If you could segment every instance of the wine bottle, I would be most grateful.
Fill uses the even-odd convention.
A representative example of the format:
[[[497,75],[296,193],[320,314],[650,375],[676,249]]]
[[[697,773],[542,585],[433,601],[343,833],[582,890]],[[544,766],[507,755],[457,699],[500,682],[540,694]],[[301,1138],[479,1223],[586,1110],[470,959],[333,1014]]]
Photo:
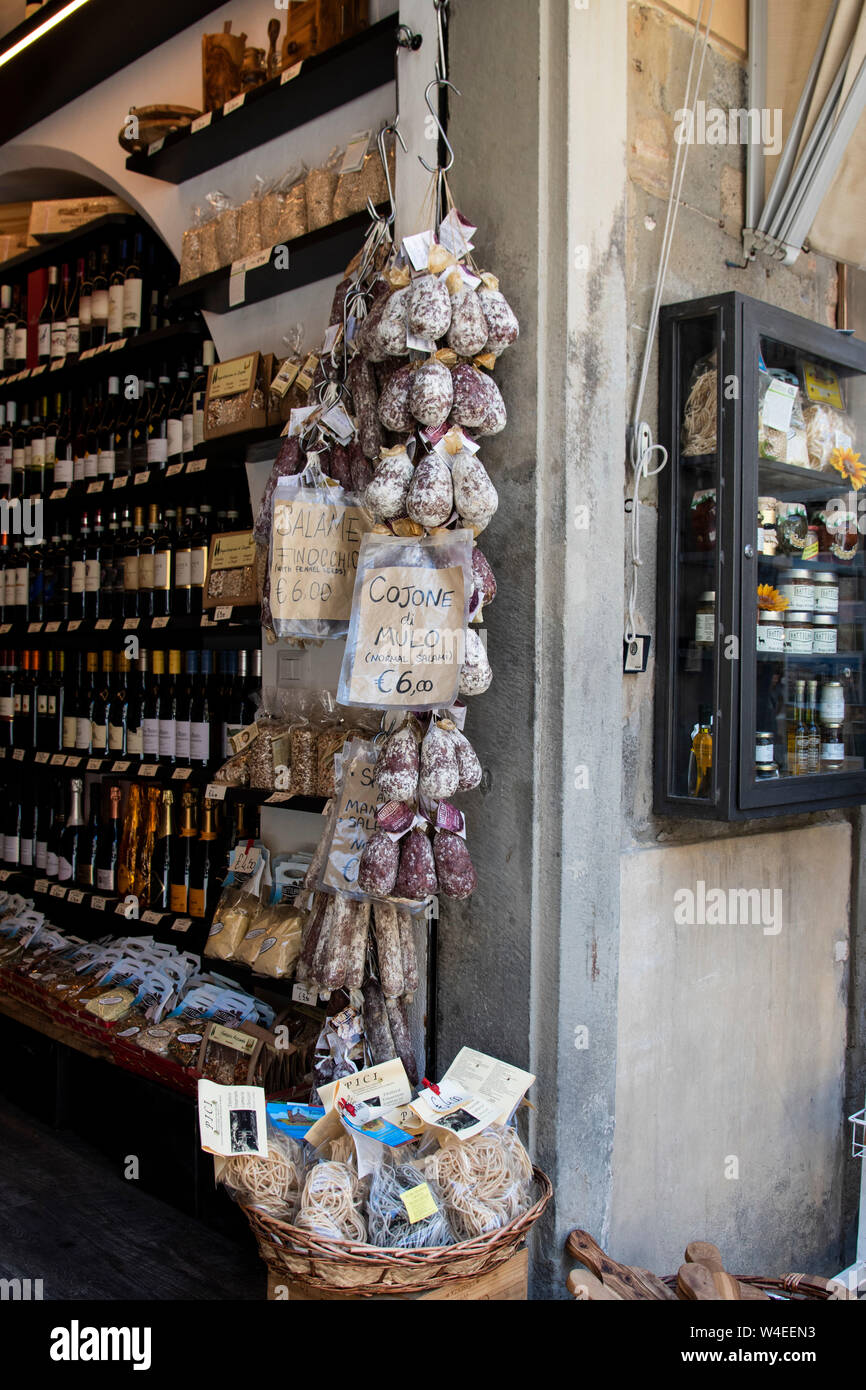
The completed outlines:
[[[58,272],[56,266],[49,266],[48,271],[48,283],[44,302],[40,312],[37,327],[37,358],[39,363],[47,363],[51,357],[52,324],[55,311],[58,291]]]
[[[150,908],[158,885],[157,876],[158,871],[157,842],[159,837],[161,792],[158,787],[150,786],[147,790],[145,819],[137,874],[134,881],[133,892],[138,897],[140,909]]]
[[[34,402],[29,435],[29,450],[27,492],[29,497],[43,498],[46,491],[46,442],[45,419],[47,412],[47,397],[43,397],[40,404],[39,398]]]
[[[202,343],[202,365],[197,367],[192,389],[193,433],[193,448],[197,449],[205,443],[204,426],[206,394],[209,369],[216,361],[215,345],[210,339]]]
[[[78,707],[80,697],[83,693],[83,657],[81,653],[75,653],[70,665],[69,678],[64,684],[62,723],[62,750],[67,754],[75,751],[77,744]]]
[[[79,347],[80,353],[96,345],[93,335],[92,305],[94,281],[96,277],[96,252],[92,250],[88,253],[87,264],[87,271],[83,276],[78,301],[79,333]]]
[[[65,312],[66,318],[66,362],[68,366],[77,361],[80,354],[80,312],[79,307],[84,275],[84,259],[79,257],[77,264],[77,273],[74,281],[67,280],[64,287],[66,304]]]
[[[36,846],[39,818],[39,800],[36,789],[32,781],[25,777],[22,782],[21,810],[20,865],[22,870],[31,871],[35,868]]]
[[[180,673],[181,654],[179,650],[173,649],[169,651],[168,673],[162,676],[158,707],[159,733],[159,756],[161,762],[174,765],[177,761],[176,740],[176,686]]]
[[[150,410],[152,394],[155,388],[150,372],[146,372],[144,378],[138,380],[138,403],[132,426],[131,459],[133,472],[145,471],[148,466],[148,418]]]
[[[130,663],[126,655],[120,654],[115,658],[116,671],[110,697],[108,724],[108,751],[112,756],[121,757],[127,752],[127,711],[128,699],[127,684],[129,679]]]
[[[13,747],[28,750],[34,748],[35,738],[35,729],[34,712],[32,704],[32,685],[30,669],[31,653],[27,650],[20,652],[20,665],[14,684],[14,704]]]
[[[9,869],[17,869],[20,859],[21,824],[22,820],[21,795],[21,779],[17,770],[6,789],[7,800],[4,807],[3,818],[4,835],[1,837],[3,862]]]
[[[2,656],[2,670],[0,670],[0,746],[11,749],[14,745],[14,666],[10,651],[3,651]]]
[[[97,438],[97,475],[102,478],[114,478],[116,471],[116,454],[115,445],[116,431],[115,426],[119,408],[119,397],[120,385],[118,377],[109,377],[106,401],[98,427]]]
[[[166,466],[168,454],[168,428],[170,379],[164,364],[159,371],[156,391],[153,396],[147,423],[147,462],[149,468],[163,470]]]
[[[51,327],[50,352],[51,360],[61,362],[65,361],[67,353],[67,306],[69,295],[69,272],[68,265],[63,265],[62,278],[58,283],[53,303],[53,309]]]
[[[158,911],[166,912],[170,911],[171,890],[171,862],[176,838],[174,820],[174,793],[169,787],[162,792],[158,833],[153,852],[150,877],[151,889],[149,900],[150,907]]]
[[[0,286],[0,373],[5,374],[13,370],[13,364],[11,357],[7,363],[6,350],[6,329],[11,313],[11,286],[7,283]]]
[[[50,824],[47,828],[44,870],[47,878],[58,879],[59,857],[65,823],[65,798],[62,780],[56,779],[54,786],[54,809]],[[37,841],[37,868],[41,870],[40,857],[41,841]]]
[[[23,296],[16,286],[15,311],[14,347],[15,364],[18,370],[22,370],[27,366],[28,352],[28,328],[26,316],[26,305],[22,307]]]
[[[6,403],[0,403],[0,499],[8,500],[11,492],[13,439],[12,432],[7,423]]]
[[[46,410],[45,431],[45,475],[44,486],[46,495],[50,495],[55,486],[55,470],[57,451],[57,441],[60,430],[60,422],[62,414],[62,396],[58,392],[53,396],[52,410]]]
[[[98,474],[99,428],[104,407],[102,387],[100,383],[91,400],[91,407],[88,414],[84,438],[83,473],[82,480],[86,483],[96,480]]]
[[[27,483],[26,474],[26,437],[23,422],[18,420],[17,402],[9,401],[7,405],[7,415],[13,435],[10,497],[15,498],[21,498],[25,496]]]
[[[59,420],[55,450],[53,482],[55,488],[67,488],[72,485],[74,478],[74,448],[72,422],[72,408],[71,403],[64,410]]]
[[[184,458],[184,419],[189,391],[189,373],[185,359],[181,360],[176,376],[176,382],[167,411],[167,461],[173,462]],[[191,430],[192,418],[190,413],[190,430]]]
[[[197,517],[196,508],[186,506],[176,532],[174,558],[174,583],[172,597],[172,613],[178,616],[189,616],[192,611],[192,581],[191,572],[192,538]]]
[[[96,889],[99,894],[113,894],[117,893],[118,865],[120,850],[120,817],[121,789],[119,785],[113,783],[109,789],[109,814],[103,821],[99,831],[95,864]]]
[[[153,561],[153,593],[152,612],[155,617],[168,616],[171,612],[174,548],[176,541],[176,508],[166,507],[162,522],[155,529]]]
[[[202,828],[191,855],[188,901],[189,916],[200,919],[209,916],[215,905],[215,897],[218,885],[219,858],[214,813],[214,803],[206,798],[204,802]]]
[[[149,659],[147,651],[140,650],[138,659],[137,670],[130,675],[126,712],[126,754],[131,759],[143,759],[143,731],[144,709],[146,703]]]
[[[182,795],[180,828],[173,843],[170,864],[170,887],[169,910],[177,915],[186,915],[189,911],[189,893],[197,833],[198,801],[196,792],[192,789],[185,789]]]
[[[89,622],[94,622],[103,616],[101,608],[102,584],[102,568],[104,536],[104,529],[101,509],[96,509],[93,531],[86,549],[84,616]]]
[[[117,890],[123,898],[133,893],[139,877],[139,860],[143,830],[143,789],[141,783],[133,782],[130,787],[117,858]]]
[[[119,257],[109,278],[109,307],[107,329],[107,341],[118,341],[123,335],[125,270],[128,259],[128,240],[122,239],[119,244]]]
[[[93,890],[96,884],[96,862],[101,824],[101,783],[96,781],[91,783],[89,791],[89,816],[86,824],[82,829],[79,836],[76,881],[80,886]]]
[[[61,539],[61,547],[57,565],[57,617],[66,620],[74,616],[73,610],[74,606],[72,592],[72,543],[71,523],[68,516],[64,517]]]
[[[87,679],[80,693],[77,704],[76,729],[76,753],[89,755],[92,750],[92,717],[94,701],[97,697],[98,677],[98,652],[87,652],[86,657]]]
[[[142,276],[142,259],[143,237],[139,231],[134,237],[132,258],[125,270],[123,293],[123,335],[129,337],[141,332],[142,324],[143,283]]]
[[[83,780],[78,777],[73,777],[70,783],[70,811],[58,843],[57,858],[57,882],[76,882],[81,839],[84,822],[82,804]]]
[[[110,255],[108,245],[101,245],[98,268],[94,276],[92,293],[90,346],[95,347],[102,346],[107,340],[110,304],[109,299]]]
[[[150,504],[148,512],[148,527],[138,540],[138,605],[137,612],[140,617],[152,617],[154,613],[154,557],[156,542],[156,536],[159,526],[159,510],[157,504]]]
[[[190,759],[192,766],[205,767],[210,763],[212,756],[212,728],[210,703],[212,672],[210,651],[203,651],[199,653],[189,653],[197,658],[200,668],[197,680],[193,681],[189,714],[190,732]]]
[[[134,528],[125,543],[123,561],[124,607],[124,616],[131,617],[138,616],[139,610],[138,602],[139,582],[139,545],[144,532],[143,507],[134,507]]]
[[[106,757],[108,752],[109,714],[111,704],[113,655],[111,651],[107,649],[102,652],[102,669],[101,680],[96,684],[91,710],[91,752],[94,757]]]
[[[160,699],[165,671],[165,661],[164,652],[155,649],[150,655],[151,677],[145,696],[142,723],[142,758],[145,763],[159,762],[160,732]]]
[[[187,651],[185,659],[185,674],[177,676],[175,683],[175,742],[176,762],[181,765],[189,765],[191,761],[191,716],[193,683],[198,673],[198,652]],[[178,662],[180,665],[180,653],[178,653]]]
[[[88,516],[85,512],[81,518],[79,535],[73,543],[71,555],[70,618],[82,620],[86,617],[86,583],[87,561],[91,535]]]
[[[191,523],[190,554],[190,611],[192,616],[200,617],[203,610],[203,599],[208,573],[211,508],[208,504],[202,504],[199,509],[197,522]]]

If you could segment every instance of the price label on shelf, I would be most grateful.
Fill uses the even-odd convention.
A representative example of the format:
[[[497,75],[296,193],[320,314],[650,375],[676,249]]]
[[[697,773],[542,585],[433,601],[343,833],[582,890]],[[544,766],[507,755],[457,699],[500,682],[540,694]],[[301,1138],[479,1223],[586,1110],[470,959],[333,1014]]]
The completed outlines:
[[[183,933],[188,931],[192,924],[192,919],[185,917],[176,918],[172,926],[172,931]]]
[[[147,150],[148,157],[151,157],[155,155],[164,147],[165,141],[165,137],[161,137],[149,144]]]
[[[88,360],[95,355],[96,349],[94,348],[87,348],[79,354],[79,362]]]
[[[206,628],[211,627],[216,625],[215,620],[205,615],[206,616],[202,616],[200,624],[202,628]]]
[[[49,887],[48,880],[44,878],[35,879],[34,886],[34,891],[38,893],[47,893]]]
[[[43,625],[41,622],[32,622],[28,624],[28,633],[37,633],[41,632]]]
[[[56,371],[62,369],[66,365],[64,357],[60,359],[54,359],[50,364],[50,371]]]
[[[56,766],[64,766],[66,762],[66,757],[60,754],[56,754],[51,757],[51,765]]]
[[[184,462],[180,462],[169,465],[166,469],[166,478],[174,477],[183,472],[184,466]]]
[[[226,795],[227,785],[223,783],[208,783],[205,794],[206,799],[218,801],[224,800]]]
[[[158,765],[152,764],[142,764],[139,769],[140,776],[147,778],[151,778],[157,776],[159,770]]]
[[[120,761],[115,761],[112,766],[112,771],[114,774],[118,774],[126,772],[130,766],[130,762],[125,760]]]
[[[68,623],[68,632],[75,632],[80,628],[82,620],[69,620]]]
[[[100,771],[102,766],[102,759],[98,758],[88,758],[86,767],[88,771]]]
[[[10,876],[11,870],[2,870],[0,873],[0,882],[6,882]]]
[[[241,93],[224,103],[222,109],[224,115],[228,115],[242,107],[245,101],[245,93]]]
[[[53,621],[46,624],[46,628],[45,629],[46,633],[54,633],[59,632],[61,625],[60,621]]]
[[[230,308],[242,303],[245,299],[245,277],[248,272],[261,267],[269,263],[272,249],[269,247],[266,251],[257,253],[232,263],[230,271],[228,294]]]
[[[126,487],[128,482],[128,478],[125,474],[114,478],[112,482],[112,488],[115,490]]]
[[[80,904],[84,898],[84,893],[79,890],[70,890],[68,894],[68,900],[73,903]]]
[[[60,487],[52,490],[48,499],[52,501],[65,499],[69,491],[69,487]]]
[[[91,900],[91,905],[93,909],[100,911],[104,911],[106,906],[106,901],[104,897],[98,896],[94,896]]]
[[[111,343],[110,348],[111,351],[116,351],[121,350],[126,347],[127,340],[126,338],[122,338]]]
[[[191,133],[194,134],[201,130],[206,128],[211,124],[213,113],[211,110],[197,117],[191,122],[190,129]]]
[[[133,481],[135,485],[143,485],[148,483],[150,476],[150,470],[139,470],[134,475]]]
[[[214,620],[217,622],[230,620],[232,615],[232,606],[220,606],[214,609]]]
[[[292,1001],[314,1006],[317,1004],[318,994],[316,990],[309,990],[303,984],[293,984],[292,995]]]
[[[49,761],[49,754],[43,751],[35,753],[35,762],[41,764],[47,764]]]
[[[112,620],[107,618],[97,620],[95,626],[97,631],[102,631],[109,630],[112,624]]]
[[[173,771],[172,776],[172,780],[186,780],[191,776],[192,770],[191,768],[178,768]]]
[[[158,925],[162,921],[165,914],[153,911],[154,910],[146,910],[141,916],[141,920],[150,924]]]
[[[57,884],[53,884],[50,889],[50,896],[57,898],[65,898],[67,892],[66,888]]]
[[[25,750],[21,748],[17,748],[13,750],[13,759],[17,761],[23,761],[25,757]]]
[[[193,459],[188,462],[186,471],[189,474],[206,470],[207,464],[207,459]]]
[[[0,627],[0,633],[5,634],[9,633],[11,631],[12,625],[11,623],[3,623]]]
[[[67,756],[65,760],[65,765],[69,767],[77,767],[82,763],[82,756]]]
[[[284,792],[275,792],[266,798],[266,804],[281,804],[292,799],[292,793],[283,791]]]
[[[160,616],[154,618],[152,621],[152,629],[162,629],[168,626],[170,619],[166,616]]]
[[[140,620],[138,617],[129,617],[124,619],[123,626],[124,630],[134,630],[138,628]]]
[[[88,494],[99,493],[104,490],[104,480],[95,480],[88,483],[87,492]]]
[[[125,901],[120,901],[115,907],[115,914],[120,915],[127,916],[127,905]]]
[[[303,65],[303,61],[299,61],[290,67],[283,70],[280,80],[282,86],[286,83],[295,79],[300,74]]]

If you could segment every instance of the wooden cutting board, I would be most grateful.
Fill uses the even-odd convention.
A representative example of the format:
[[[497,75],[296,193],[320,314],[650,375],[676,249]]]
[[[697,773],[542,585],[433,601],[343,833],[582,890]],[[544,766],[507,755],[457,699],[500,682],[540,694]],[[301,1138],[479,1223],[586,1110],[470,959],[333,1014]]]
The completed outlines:
[[[608,1287],[595,1275],[586,1269],[572,1270],[567,1279],[567,1287],[577,1301],[624,1301],[621,1295],[612,1288]]]
[[[577,1229],[570,1233],[566,1243],[568,1253],[583,1264],[609,1288],[617,1292],[623,1299],[632,1300],[675,1301],[676,1296],[659,1277],[648,1271],[620,1264],[605,1253],[594,1239],[585,1231]]]
[[[700,1264],[711,1271],[718,1291],[717,1298],[727,1301],[737,1299],[749,1301],[771,1301],[764,1291],[752,1285],[742,1283],[725,1271],[721,1254],[718,1248],[710,1242],[696,1241],[689,1243],[685,1251],[686,1262]]]

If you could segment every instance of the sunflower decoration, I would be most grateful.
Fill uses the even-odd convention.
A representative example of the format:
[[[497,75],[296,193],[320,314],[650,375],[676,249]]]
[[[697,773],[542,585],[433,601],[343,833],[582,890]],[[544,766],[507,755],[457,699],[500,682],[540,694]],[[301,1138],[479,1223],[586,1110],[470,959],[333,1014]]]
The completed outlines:
[[[844,448],[836,448],[832,451],[829,461],[831,467],[849,481],[854,490],[859,490],[866,482],[866,465],[859,454],[849,447]]]
[[[789,600],[785,597],[774,587],[768,584],[760,584],[757,590],[757,604],[759,611],[782,612],[789,608]]]

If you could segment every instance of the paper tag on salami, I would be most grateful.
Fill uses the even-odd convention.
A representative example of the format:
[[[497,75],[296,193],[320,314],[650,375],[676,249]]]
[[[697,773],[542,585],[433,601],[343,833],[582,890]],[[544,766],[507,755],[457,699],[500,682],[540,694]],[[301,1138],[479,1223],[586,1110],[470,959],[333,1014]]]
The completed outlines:
[[[436,815],[436,828],[452,832],[465,839],[465,818],[459,810],[448,802],[442,801],[438,803]]]
[[[414,807],[410,803],[392,801],[378,809],[376,816],[377,823],[379,828],[388,832],[395,838],[399,838],[411,828],[415,819]]]

